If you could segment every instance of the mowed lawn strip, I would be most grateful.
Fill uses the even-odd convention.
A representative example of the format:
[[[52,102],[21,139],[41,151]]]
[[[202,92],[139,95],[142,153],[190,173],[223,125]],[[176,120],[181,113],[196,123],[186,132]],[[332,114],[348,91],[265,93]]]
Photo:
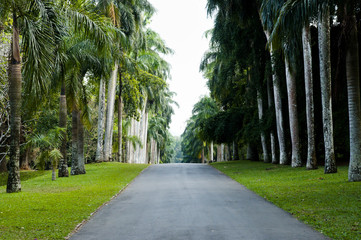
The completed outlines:
[[[259,162],[244,161],[240,161],[221,163],[214,163],[211,165],[254,192],[283,209],[287,211],[305,223],[333,239],[348,239],[352,240],[361,239],[361,182],[347,182],[347,172],[348,168],[346,166],[338,167],[338,173],[334,174],[324,174],[322,166],[316,170],[305,170],[305,168],[292,168],[289,166],[276,165]]]
[[[149,165],[142,165],[114,163],[102,163],[100,164],[90,164],[86,165],[86,169],[87,173],[85,175],[71,176],[68,178],[59,178],[55,181],[51,181],[51,171],[41,172],[36,171],[32,172],[22,172],[22,193],[6,194],[6,178],[5,174],[0,175],[0,239],[4,240],[7,239],[63,239],[80,223],[85,219],[88,219],[93,212],[104,203],[108,201],[136,177],[136,176]]]

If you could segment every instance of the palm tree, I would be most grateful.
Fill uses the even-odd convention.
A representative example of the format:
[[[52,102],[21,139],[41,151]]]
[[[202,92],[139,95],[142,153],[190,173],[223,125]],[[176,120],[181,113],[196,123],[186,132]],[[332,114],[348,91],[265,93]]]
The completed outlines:
[[[48,1],[6,1],[0,2],[0,11],[2,16],[12,16],[13,27],[11,58],[9,64],[9,90],[11,135],[10,146],[10,159],[8,165],[9,172],[7,186],[7,192],[9,193],[21,191],[19,164],[20,148],[19,144],[20,138],[21,112],[20,114],[22,83],[22,76],[21,57],[19,41],[21,31],[23,38],[24,59],[26,58],[23,70],[24,72],[24,80],[28,83],[32,83],[41,89],[46,89],[46,83],[44,81],[50,74],[53,56],[52,52],[54,39],[53,37],[54,33],[53,28],[56,24],[53,19],[57,17]],[[19,29],[20,23],[23,28]]]
[[[357,21],[355,16],[356,2],[350,1],[346,1],[345,6],[345,25],[346,29],[349,29],[347,45],[346,60],[347,85],[348,95],[349,119],[350,143],[350,159],[348,175],[348,181],[361,181],[361,116],[360,93],[360,85],[359,54]]]
[[[114,34],[112,29],[110,29],[108,20],[95,12],[96,9],[94,5],[87,1],[73,1],[71,2],[61,3],[60,11],[59,15],[63,16],[63,22],[64,28],[68,30],[62,34],[56,42],[57,46],[56,57],[56,63],[55,67],[56,71],[56,82],[61,84],[60,104],[59,127],[66,128],[67,123],[67,93],[71,93],[70,100],[74,100],[76,95],[77,84],[73,84],[75,79],[69,78],[69,76],[75,76],[80,67],[79,64],[81,62],[87,65],[99,66],[93,62],[98,61],[97,56],[103,56],[110,51],[106,47],[111,43],[111,39]],[[64,132],[63,141],[61,151],[64,158],[60,159],[58,177],[69,177],[66,154],[67,139]]]
[[[279,145],[279,155],[280,153],[279,162],[281,164],[288,164],[288,159],[286,151],[286,143],[285,136],[284,123],[282,109],[282,105],[280,83],[280,73],[276,70],[277,68],[276,64],[278,64],[276,59],[279,54],[277,50],[272,42],[270,42],[271,34],[273,27],[275,17],[275,13],[283,4],[278,1],[260,1],[263,3],[259,6],[258,11],[264,30],[265,35],[269,44],[269,49],[271,61],[272,71],[272,76],[273,88],[276,119],[277,133]]]
[[[330,5],[326,2],[319,5],[318,8],[318,39],[320,67],[321,91],[322,106],[323,126],[324,137],[325,151],[325,173],[337,173],[337,168],[335,160],[333,130],[332,104],[331,91],[331,77],[330,34]]]

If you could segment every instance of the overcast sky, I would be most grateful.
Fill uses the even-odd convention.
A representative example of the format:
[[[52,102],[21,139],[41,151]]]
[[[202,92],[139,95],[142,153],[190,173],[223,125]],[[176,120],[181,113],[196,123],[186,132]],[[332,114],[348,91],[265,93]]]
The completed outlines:
[[[150,27],[161,35],[169,47],[175,51],[174,55],[165,57],[172,66],[171,72],[172,78],[169,82],[171,91],[176,92],[175,101],[179,104],[179,108],[174,107],[175,113],[172,118],[172,123],[170,129],[171,134],[175,136],[180,136],[183,132],[186,125],[186,121],[190,118],[193,105],[199,100],[201,96],[207,95],[209,91],[206,86],[206,82],[199,70],[200,62],[209,45],[207,40],[204,36],[204,32],[213,27],[213,21],[208,17],[205,9],[207,0],[149,0],[158,11],[153,17]]]

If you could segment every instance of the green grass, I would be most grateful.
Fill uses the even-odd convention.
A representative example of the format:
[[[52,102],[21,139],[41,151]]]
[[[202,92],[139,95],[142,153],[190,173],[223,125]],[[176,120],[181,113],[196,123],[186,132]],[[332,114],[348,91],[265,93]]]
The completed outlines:
[[[217,163],[211,165],[264,198],[290,213],[305,223],[333,239],[348,239],[352,240],[361,239],[361,182],[347,182],[347,167],[343,166],[338,168],[338,173],[334,174],[324,174],[322,168],[310,171],[303,168],[293,168],[286,166],[267,164],[261,162],[242,161]]]
[[[91,213],[114,196],[139,174],[148,165],[135,165],[115,163],[86,164],[86,175],[72,176],[68,178],[59,178],[55,181],[51,181],[51,171],[29,171],[21,173],[22,183],[22,193],[6,194],[6,175],[0,175],[0,239],[12,239],[63,239],[80,223],[85,219],[89,218]]]

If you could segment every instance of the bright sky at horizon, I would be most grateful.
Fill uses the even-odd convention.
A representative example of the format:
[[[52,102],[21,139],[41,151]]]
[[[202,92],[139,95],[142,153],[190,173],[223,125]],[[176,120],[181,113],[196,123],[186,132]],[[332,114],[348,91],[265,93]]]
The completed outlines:
[[[170,90],[178,94],[173,99],[179,104],[179,108],[174,106],[175,113],[172,117],[172,122],[170,127],[170,131],[173,136],[180,136],[183,132],[186,126],[186,122],[191,116],[193,105],[198,102],[201,96],[208,95],[209,91],[206,86],[206,82],[199,70],[199,66],[202,58],[209,45],[209,41],[205,38],[204,33],[213,27],[213,19],[207,18],[206,7],[207,0],[148,0],[157,9],[157,13],[153,16],[150,28],[159,33],[162,39],[164,39],[167,45],[175,51],[174,55],[164,57],[172,65],[171,72],[172,78],[169,82],[170,86]]]

